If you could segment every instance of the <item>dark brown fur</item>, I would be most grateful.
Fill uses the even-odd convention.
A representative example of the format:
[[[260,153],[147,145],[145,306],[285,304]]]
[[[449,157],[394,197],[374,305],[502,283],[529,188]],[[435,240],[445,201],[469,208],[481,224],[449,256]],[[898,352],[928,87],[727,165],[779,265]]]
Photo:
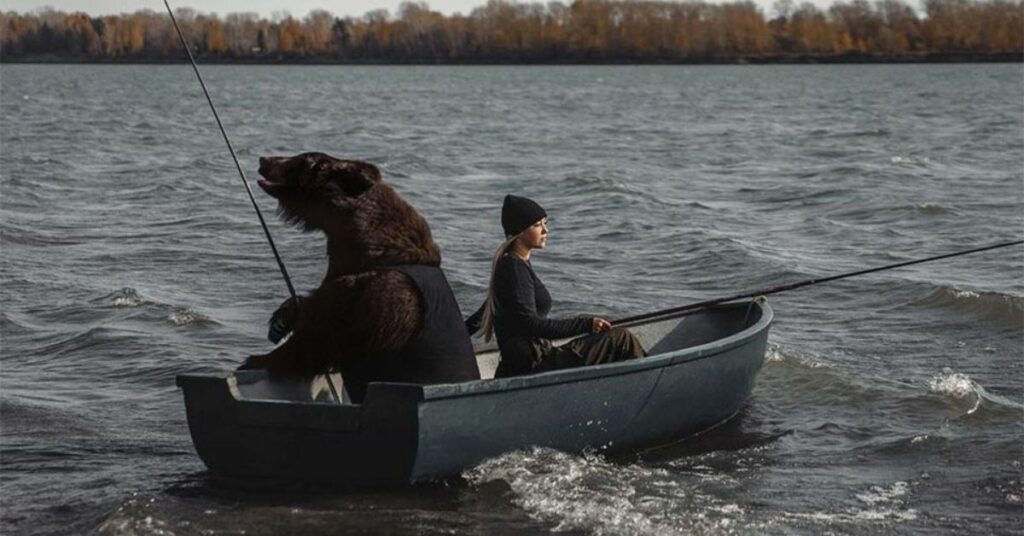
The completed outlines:
[[[273,315],[289,324],[294,320],[292,337],[268,354],[250,357],[245,366],[249,368],[266,368],[272,375],[309,376],[331,370],[345,371],[355,360],[372,359],[398,351],[407,344],[420,328],[423,316],[421,298],[414,284],[403,274],[385,268],[405,264],[440,265],[440,254],[425,220],[388,185],[382,182],[379,170],[367,162],[337,159],[321,153],[305,153],[291,157],[260,158],[260,186],[279,201],[279,214],[287,221],[307,231],[323,231],[327,237],[328,270],[320,286],[297,303],[287,299]]]

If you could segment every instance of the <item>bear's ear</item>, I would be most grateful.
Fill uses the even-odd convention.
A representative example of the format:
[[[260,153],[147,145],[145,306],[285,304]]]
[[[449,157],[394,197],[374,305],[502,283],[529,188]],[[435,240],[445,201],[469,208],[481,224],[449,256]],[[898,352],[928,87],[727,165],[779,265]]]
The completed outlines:
[[[334,162],[326,172],[330,181],[342,190],[346,196],[356,197],[367,191],[375,184],[381,182],[381,175],[379,169],[372,164],[366,162],[351,160],[339,160]]]

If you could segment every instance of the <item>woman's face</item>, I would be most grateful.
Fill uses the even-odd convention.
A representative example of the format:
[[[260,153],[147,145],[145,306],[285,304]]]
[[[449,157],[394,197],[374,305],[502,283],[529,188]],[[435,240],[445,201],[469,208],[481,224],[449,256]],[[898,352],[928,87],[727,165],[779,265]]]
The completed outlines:
[[[529,249],[543,249],[546,245],[548,234],[547,219],[545,218],[533,224],[520,234],[519,239],[521,245]]]

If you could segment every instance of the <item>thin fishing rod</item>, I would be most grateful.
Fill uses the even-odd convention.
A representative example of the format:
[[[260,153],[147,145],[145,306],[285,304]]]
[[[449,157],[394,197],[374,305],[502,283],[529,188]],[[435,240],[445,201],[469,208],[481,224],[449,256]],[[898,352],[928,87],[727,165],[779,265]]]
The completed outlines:
[[[992,245],[973,249],[916,260],[909,261],[821,278],[814,278],[799,282],[735,295],[727,297],[704,301],[683,306],[642,314],[617,320],[611,323],[618,324],[640,321],[688,311],[702,309],[725,302],[774,294],[803,287],[876,272],[970,254],[995,249],[1024,244],[1024,240],[1020,240]]]
[[[188,57],[221,133],[244,185],[273,253],[292,298],[296,298],[296,293],[290,278],[255,199],[252,190],[239,162],[203,79],[188,44],[167,0],[163,0],[184,49]]]

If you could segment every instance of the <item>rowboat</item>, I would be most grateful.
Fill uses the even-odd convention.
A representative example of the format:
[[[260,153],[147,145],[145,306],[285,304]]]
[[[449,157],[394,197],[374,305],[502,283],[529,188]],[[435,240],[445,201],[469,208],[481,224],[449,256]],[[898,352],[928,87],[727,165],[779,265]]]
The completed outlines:
[[[773,311],[766,303],[751,302],[716,306],[712,308],[624,324],[643,342],[650,355],[643,359],[510,378],[492,379],[498,356],[495,347],[479,347],[476,352],[483,380],[454,384],[425,385],[392,383],[370,383],[362,405],[335,399],[325,377],[304,381],[273,380],[257,369],[220,374],[181,374],[176,381],[183,391],[189,428],[197,453],[214,476],[279,479],[347,486],[397,486],[454,476],[488,458],[536,445],[568,452],[600,451],[615,452],[664,444],[713,427],[735,415],[749,397],[764,358]],[[335,387],[343,380],[332,374]]]

